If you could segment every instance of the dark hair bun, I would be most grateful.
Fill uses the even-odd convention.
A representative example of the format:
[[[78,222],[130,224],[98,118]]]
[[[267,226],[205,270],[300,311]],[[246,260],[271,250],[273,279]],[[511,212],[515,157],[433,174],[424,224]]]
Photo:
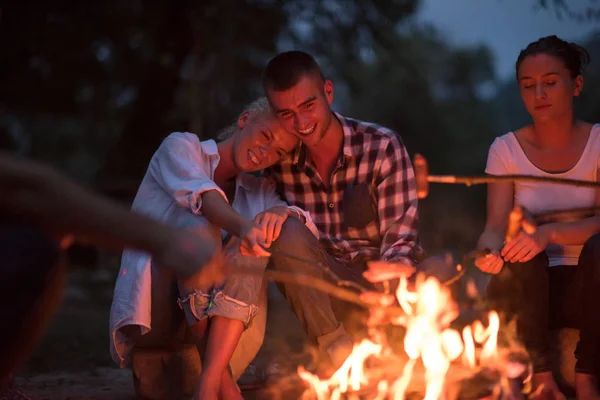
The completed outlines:
[[[559,58],[570,72],[573,78],[583,74],[590,61],[590,56],[587,50],[581,46],[575,43],[565,41],[559,38],[555,35],[544,37],[536,41],[531,43],[524,49],[519,54],[516,64],[516,72],[518,78],[518,72],[520,65],[525,58],[538,54],[547,54]]]

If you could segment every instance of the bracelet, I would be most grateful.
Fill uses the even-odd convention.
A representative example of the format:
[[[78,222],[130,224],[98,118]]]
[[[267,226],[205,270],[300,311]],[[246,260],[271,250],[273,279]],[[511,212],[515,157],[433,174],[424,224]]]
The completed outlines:
[[[293,212],[299,217],[297,218],[301,220],[302,222],[304,219],[303,215],[296,209],[294,208],[288,207],[288,210]]]

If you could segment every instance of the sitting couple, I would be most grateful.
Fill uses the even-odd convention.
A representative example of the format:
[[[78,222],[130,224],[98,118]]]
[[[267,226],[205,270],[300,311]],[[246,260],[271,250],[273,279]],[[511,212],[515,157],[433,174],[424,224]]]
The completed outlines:
[[[315,275],[325,279],[323,265],[342,278],[373,287],[363,276],[368,260],[380,260],[387,268],[388,276],[415,264],[421,253],[417,238],[417,198],[413,170],[406,150],[397,134],[386,128],[344,117],[332,111],[333,87],[310,54],[294,51],[279,54],[268,63],[262,78],[266,97],[251,104],[240,116],[236,125],[223,134],[219,143],[209,140],[201,142],[191,133],[173,133],[165,139],[153,157],[133,204],[133,209],[178,227],[185,227],[220,238],[223,231],[223,259],[212,262],[224,262],[227,268],[253,270],[251,274],[233,273],[220,287],[202,287],[193,278],[177,281],[154,266],[151,257],[143,252],[125,251],[116,285],[110,319],[111,353],[121,367],[130,364],[134,348],[166,340],[168,325],[176,325],[173,315],[183,311],[201,356],[202,370],[195,391],[197,397],[208,399],[242,399],[235,382],[256,354],[262,342],[265,308],[257,306],[265,288],[261,274],[269,261],[271,268]],[[310,340],[336,365],[351,352],[352,343],[341,321],[346,310],[327,295],[311,287],[283,284],[280,288],[302,324]],[[247,174],[265,169],[264,177]],[[313,260],[308,264],[287,255]]]
[[[294,51],[279,54],[268,63],[262,78],[266,97],[251,104],[240,116],[235,126],[225,132],[219,143],[209,140],[201,142],[191,133],[173,133],[165,139],[153,157],[133,204],[133,209],[170,224],[224,237],[222,262],[230,269],[252,269],[261,273],[269,261],[272,268],[324,277],[323,264],[340,276],[368,287],[373,286],[362,275],[369,260],[384,260],[393,271],[396,265],[413,265],[421,252],[417,238],[417,198],[413,171],[408,154],[397,134],[388,129],[344,117],[332,111],[333,84],[324,78],[318,65],[309,54]],[[202,287],[192,279],[177,281],[154,266],[151,257],[143,252],[125,251],[116,285],[110,319],[111,353],[121,367],[131,364],[131,352],[152,342],[157,343],[167,337],[168,326],[182,309],[202,358],[202,368],[195,395],[205,399],[241,398],[235,382],[259,350],[264,332],[264,309],[257,306],[265,287],[261,274],[231,274],[221,287]],[[339,308],[328,295],[309,287],[285,284],[280,287],[313,343],[336,364],[350,354],[352,343],[342,324]],[[282,253],[313,260],[311,264],[287,257]],[[263,178],[247,174],[267,168]]]

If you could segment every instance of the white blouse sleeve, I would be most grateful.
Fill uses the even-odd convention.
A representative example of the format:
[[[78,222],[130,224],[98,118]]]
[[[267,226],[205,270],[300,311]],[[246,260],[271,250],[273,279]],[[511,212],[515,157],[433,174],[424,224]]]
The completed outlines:
[[[205,191],[216,190],[227,200],[226,196],[216,183],[211,180],[211,160],[202,150],[199,141],[188,140],[184,135],[172,134],[164,140],[151,161],[149,171],[160,186],[182,207],[189,209],[195,214],[200,214],[201,206],[201,196]]]

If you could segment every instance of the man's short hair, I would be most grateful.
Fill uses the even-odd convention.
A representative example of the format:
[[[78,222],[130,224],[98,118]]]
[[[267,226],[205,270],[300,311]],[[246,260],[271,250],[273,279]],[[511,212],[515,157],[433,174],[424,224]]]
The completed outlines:
[[[265,90],[270,89],[277,91],[284,91],[294,86],[303,76],[317,76],[324,80],[324,76],[318,64],[310,54],[300,51],[287,51],[279,54],[272,58],[268,63],[263,73],[263,87]]]

